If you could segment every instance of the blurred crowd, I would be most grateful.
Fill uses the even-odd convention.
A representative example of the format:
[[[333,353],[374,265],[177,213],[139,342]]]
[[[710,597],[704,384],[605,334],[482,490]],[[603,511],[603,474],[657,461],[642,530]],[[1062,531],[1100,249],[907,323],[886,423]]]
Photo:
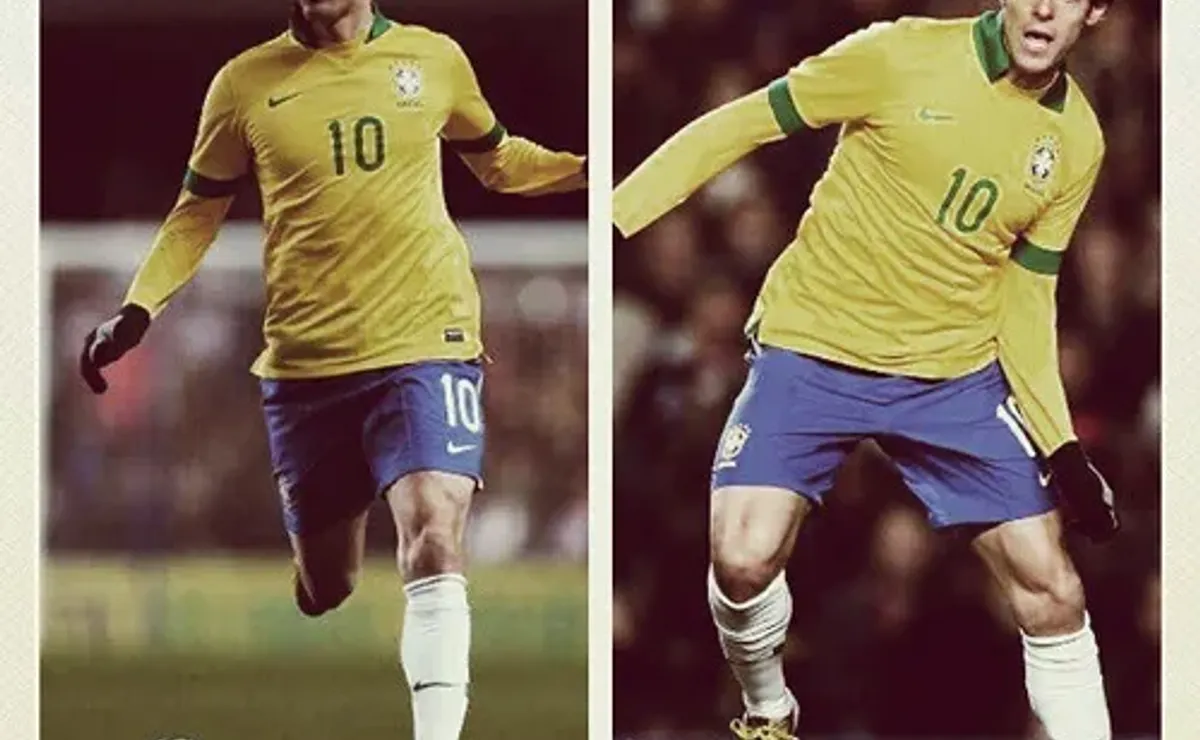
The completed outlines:
[[[94,397],[78,376],[78,352],[84,335],[121,295],[128,276],[75,270],[58,273],[53,282],[53,318],[47,348],[48,472],[44,509],[47,544],[52,552],[113,550],[134,555],[161,552],[232,550],[276,550],[286,546],[277,494],[272,479],[257,382],[247,369],[260,348],[261,288],[257,274],[225,271],[202,272],[157,321],[143,344],[106,372],[112,386],[106,395]],[[482,271],[480,281],[485,301],[485,340],[493,363],[487,367],[483,396],[486,425],[485,488],[469,523],[470,549],[477,562],[537,554],[583,561],[586,553],[587,463],[587,373],[586,276],[582,268],[531,272],[514,268]],[[394,529],[382,503],[368,530],[369,547],[383,552],[394,546]]]
[[[616,245],[614,569],[615,718],[619,733],[715,728],[739,711],[736,690],[718,650],[703,587],[707,556],[707,493],[711,458],[726,414],[744,376],[742,325],[766,268],[788,242],[837,138],[833,127],[764,148],[737,164],[636,239]],[[1122,736],[1154,736],[1159,726],[1159,200],[1159,11],[1156,3],[1117,2],[1105,22],[1086,37],[1070,65],[1103,122],[1109,150],[1101,180],[1068,255],[1059,290],[1061,367],[1079,435],[1115,488],[1126,526],[1121,541],[1101,549],[1073,543],[1101,646],[1116,731]],[[844,467],[830,506],[805,527],[788,573],[797,604],[787,665],[812,733],[869,733],[854,737],[1020,737],[1030,729],[1016,631],[985,575],[963,542],[934,534],[877,448],[867,443]],[[846,0],[822,3],[759,0],[751,6],[726,0],[615,0],[614,153],[617,182],[673,132],[702,113],[773,80],[802,59],[871,21],[909,15],[972,16],[997,4],[980,0]]]

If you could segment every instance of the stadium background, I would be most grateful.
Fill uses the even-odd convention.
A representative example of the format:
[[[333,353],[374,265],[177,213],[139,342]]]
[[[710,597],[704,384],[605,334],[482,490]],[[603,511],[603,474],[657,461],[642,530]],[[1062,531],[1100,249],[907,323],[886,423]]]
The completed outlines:
[[[745,373],[740,328],[766,268],[788,240],[836,139],[832,128],[765,148],[731,169],[648,231],[614,249],[615,295],[614,682],[615,728],[619,737],[709,737],[739,711],[736,689],[719,652],[704,596],[708,469],[725,415]],[[1156,2],[1120,2],[1070,63],[1103,120],[1109,153],[1100,184],[1069,255],[1060,290],[1061,361],[1077,429],[1117,492],[1126,527],[1120,541],[1103,549],[1074,544],[1101,647],[1115,730],[1121,738],[1157,737],[1159,730],[1159,419],[1160,305],[1159,282],[1159,10]],[[805,737],[874,738],[1022,738],[1030,733],[1017,635],[979,565],[961,543],[935,539],[876,449],[866,445],[844,469],[830,507],[804,528],[788,573],[796,604],[786,668],[806,714]],[[996,4],[980,0],[843,0],[812,4],[786,0],[615,0],[614,177],[618,182],[664,139],[701,113],[767,82],[803,58],[869,21],[906,14],[973,15]]]
[[[285,28],[287,1],[217,0],[203,3],[44,0],[41,39],[41,183],[44,304],[42,388],[45,422],[42,726],[46,740],[101,733],[106,737],[392,738],[405,736],[409,712],[395,644],[403,597],[392,568],[394,536],[383,506],[368,533],[372,560],[357,595],[325,621],[305,621],[292,607],[287,549],[270,475],[256,385],[247,367],[260,346],[259,201],[252,187],[241,193],[227,225],[195,282],[181,294],[139,348],[111,371],[111,393],[93,398],[77,376],[77,352],[86,330],[110,314],[178,190],[207,82],[225,59]],[[474,611],[473,705],[465,737],[582,737],[586,727],[586,199],[582,194],[530,200],[486,193],[456,158],[447,156],[445,182],[451,212],[469,234],[484,292],[486,336],[493,359],[485,385],[488,488],[470,522]],[[587,144],[587,3],[576,0],[508,2],[407,0],[380,4],[391,18],[430,26],[456,38],[471,56],[484,90],[509,129],[550,146],[584,152]]]

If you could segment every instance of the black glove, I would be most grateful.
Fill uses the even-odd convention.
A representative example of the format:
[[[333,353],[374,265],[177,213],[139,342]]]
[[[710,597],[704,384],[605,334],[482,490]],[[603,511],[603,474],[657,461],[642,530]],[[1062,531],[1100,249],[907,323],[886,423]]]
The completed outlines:
[[[1115,510],[1112,489],[1087,457],[1082,448],[1077,442],[1069,442],[1054,452],[1048,459],[1051,484],[1059,497],[1068,527],[1074,529],[1097,543],[1111,540],[1120,529],[1120,523]]]
[[[108,384],[100,373],[101,369],[115,362],[139,344],[150,324],[151,319],[149,314],[144,308],[129,303],[120,309],[118,314],[91,331],[85,339],[80,359],[80,371],[83,378],[94,393],[101,394],[107,390]]]

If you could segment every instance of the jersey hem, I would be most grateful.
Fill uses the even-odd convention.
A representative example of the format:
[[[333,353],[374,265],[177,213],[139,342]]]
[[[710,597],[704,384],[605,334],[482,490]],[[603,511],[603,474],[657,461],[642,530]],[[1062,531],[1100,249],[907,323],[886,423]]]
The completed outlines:
[[[769,346],[822,360],[837,363],[859,370],[890,376],[914,378],[920,380],[948,380],[968,376],[985,368],[998,360],[998,351],[987,352],[982,358],[966,360],[956,363],[927,359],[892,364],[874,361],[810,338],[782,335],[772,331],[760,330],[756,339],[762,346]]]
[[[392,353],[368,359],[341,363],[307,367],[291,367],[285,368],[273,365],[261,357],[250,368],[251,374],[261,379],[269,380],[311,379],[336,377],[385,368],[417,364],[425,362],[483,360],[485,356],[483,348],[476,346],[469,351],[436,353],[424,352],[412,352]]]

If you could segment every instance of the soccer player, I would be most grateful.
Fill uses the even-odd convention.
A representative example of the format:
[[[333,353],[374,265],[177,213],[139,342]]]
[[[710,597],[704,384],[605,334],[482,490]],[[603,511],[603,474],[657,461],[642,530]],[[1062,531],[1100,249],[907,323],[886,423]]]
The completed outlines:
[[[466,714],[470,621],[461,541],[469,503],[481,480],[484,422],[479,403],[483,378],[479,296],[464,239],[447,213],[441,182],[441,141],[457,152],[487,188],[530,196],[585,188],[584,158],[548,150],[507,132],[486,102],[464,50],[445,35],[387,19],[367,0],[296,0],[288,31],[235,57],[217,72],[207,94],[181,194],[134,278],[119,313],[89,334],[81,355],[81,373],[97,394],[107,387],[99,371],[135,346],[174,294],[193,276],[226,215],[239,180],[254,172],[264,205],[265,348],[252,367],[260,379],[273,468],[295,560],[295,594],[299,611],[315,617],[338,607],[351,594],[361,564],[368,507],[381,495],[389,504],[398,533],[398,563],[407,596],[399,656],[412,693],[415,737],[421,740],[457,739]]]
[[[664,144],[615,190],[614,223],[627,236],[641,231],[735,161],[763,144],[813,128],[839,123],[842,135],[793,240],[770,268],[747,325],[752,364],[716,452],[712,477],[709,601],[722,648],[742,689],[746,713],[730,725],[738,738],[781,739],[795,734],[800,710],[784,679],[781,655],[793,605],[783,572],[799,527],[831,488],[835,469],[858,440],[877,439],[938,527],[962,526],[1004,592],[1022,633],[1028,698],[1052,740],[1107,740],[1111,734],[1098,654],[1080,580],[1062,544],[1063,520],[1094,540],[1107,540],[1119,529],[1110,490],[1082,450],[1073,432],[1057,363],[1054,298],[1057,271],[1100,170],[1105,145],[1094,112],[1063,63],[1083,33],[1103,19],[1111,0],[1007,0],[977,18],[949,20],[905,18],[864,28],[794,67],[783,78],[696,119]]]

